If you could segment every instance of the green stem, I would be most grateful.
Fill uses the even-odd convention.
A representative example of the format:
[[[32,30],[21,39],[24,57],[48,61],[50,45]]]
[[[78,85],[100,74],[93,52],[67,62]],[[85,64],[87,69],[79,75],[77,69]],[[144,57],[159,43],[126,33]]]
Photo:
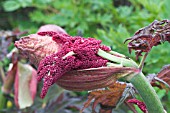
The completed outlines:
[[[143,100],[146,105],[147,109],[149,113],[164,113],[164,109],[159,98],[158,97],[155,91],[151,85],[143,74],[142,72],[140,73],[139,74],[134,76],[135,75],[129,76],[128,75],[127,80],[132,83],[137,90],[140,95],[141,96]]]
[[[145,54],[142,59],[139,65],[139,69],[142,70],[145,62],[146,58],[147,57],[149,52],[145,53]]]
[[[5,76],[4,71],[1,65],[0,67],[0,77],[2,78],[2,82],[6,81],[5,80]]]
[[[7,100],[7,99],[3,93],[3,92],[0,91],[0,111],[5,108],[6,108]]]
[[[149,82],[143,74],[141,71],[139,74],[137,74],[135,73],[130,75],[126,77],[126,81],[127,80],[132,83],[137,90],[140,95],[145,103],[148,111],[150,113],[164,113],[164,109],[159,98],[158,97],[155,91]],[[99,48],[98,55],[104,58],[114,62],[119,63],[126,67],[134,67],[138,68],[138,65],[133,60],[124,58],[125,57],[118,57],[110,54],[100,49]],[[147,54],[146,54],[140,67],[142,68],[144,62],[146,58]]]
[[[122,57],[126,57],[126,56],[117,52],[113,51],[110,51],[108,52],[114,55],[117,55]]]
[[[134,60],[123,58],[125,57],[118,57],[110,54],[100,49],[98,51],[98,55],[104,58],[109,60],[123,65],[123,66],[130,67],[136,67],[137,69],[138,65],[135,63],[137,62],[132,61]]]

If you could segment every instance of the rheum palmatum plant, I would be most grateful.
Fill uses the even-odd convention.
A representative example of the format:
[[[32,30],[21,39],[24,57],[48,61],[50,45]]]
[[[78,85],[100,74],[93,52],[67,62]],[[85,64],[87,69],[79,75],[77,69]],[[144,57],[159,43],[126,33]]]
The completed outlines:
[[[133,37],[126,40],[130,40],[128,45],[129,51],[135,50],[137,58],[142,55],[142,52],[146,52],[139,66],[132,60],[124,55],[111,50],[110,48],[106,46],[101,44],[101,41],[93,38],[85,38],[78,36],[71,36],[66,33],[63,29],[57,26],[53,25],[46,25],[41,27],[36,34],[32,34],[21,38],[20,40],[15,42],[15,45],[20,51],[24,56],[28,57],[33,64],[38,67],[37,74],[37,78],[40,82],[43,78],[43,86],[41,96],[43,99],[51,85],[56,84],[68,90],[75,91],[91,91],[89,95],[89,99],[84,105],[83,109],[89,106],[91,100],[95,99],[93,106],[93,110],[95,110],[96,105],[99,104],[102,106],[100,112],[111,112],[114,107],[118,107],[121,103],[126,102],[132,107],[131,103],[137,104],[142,111],[146,113],[164,113],[165,111],[158,97],[148,79],[143,75],[142,70],[146,57],[153,46],[155,46],[165,41],[170,41],[169,35],[170,31],[169,29],[170,25],[169,20],[164,20],[162,21],[154,21],[153,23],[146,27],[137,31]],[[134,99],[129,98],[135,98],[134,93],[138,93],[142,98],[144,102]],[[118,81],[119,77],[131,83],[122,82]],[[150,81],[151,82],[155,80],[156,76],[154,76]],[[156,79],[166,84],[166,82],[160,79]]]

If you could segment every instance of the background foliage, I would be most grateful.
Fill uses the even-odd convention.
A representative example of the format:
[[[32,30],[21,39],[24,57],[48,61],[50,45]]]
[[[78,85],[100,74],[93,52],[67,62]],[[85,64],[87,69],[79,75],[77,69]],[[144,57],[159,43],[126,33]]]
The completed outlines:
[[[4,30],[18,28],[22,31],[27,30],[31,33],[35,33],[40,26],[46,24],[54,24],[58,25],[62,27],[71,35],[80,35],[86,37],[94,37],[103,41],[104,44],[111,46],[113,50],[124,54],[134,59],[136,58],[133,52],[130,56],[128,52],[127,45],[123,43],[125,39],[132,36],[138,29],[147,25],[155,20],[170,19],[170,6],[169,8],[170,0],[108,0],[0,0],[0,11],[1,15],[0,22],[0,29]],[[170,53],[168,48],[170,48],[170,44],[165,43],[157,47],[154,47],[148,57],[144,69],[144,73],[148,74],[151,73],[158,73],[162,66],[170,63],[170,58],[169,60]],[[169,109],[170,107],[170,92],[166,96],[164,91],[158,90],[157,91],[161,98],[163,97],[164,102]],[[4,59],[4,60],[0,62],[6,69],[9,63],[8,59]]]

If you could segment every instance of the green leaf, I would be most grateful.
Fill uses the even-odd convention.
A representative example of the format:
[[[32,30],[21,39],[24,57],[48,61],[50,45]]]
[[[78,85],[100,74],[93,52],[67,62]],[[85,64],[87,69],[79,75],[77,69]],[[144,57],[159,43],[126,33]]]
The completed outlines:
[[[105,31],[101,29],[97,29],[98,36],[94,36],[97,37],[99,38],[97,39],[101,39],[103,42],[103,44],[108,45],[108,46],[113,44],[113,41],[108,37],[106,32]]]
[[[162,19],[169,18],[170,18],[170,11],[169,13],[170,9],[170,6],[169,8],[170,1],[168,0],[164,0],[164,3],[162,9],[162,13],[161,11],[160,15]]]
[[[158,87],[154,87],[154,88],[158,95],[159,99],[162,99],[166,94],[166,90],[164,89],[160,90]]]
[[[32,1],[37,4],[46,4],[52,2],[54,0],[30,0]],[[23,1],[24,1],[25,0],[23,0]],[[29,1],[29,0],[28,0],[28,1]]]
[[[117,8],[117,10],[121,18],[126,18],[127,19],[128,15],[129,17],[132,12],[133,8],[131,7],[125,6],[121,6]]]
[[[0,110],[4,109],[6,107],[7,99],[2,91],[0,89]]]
[[[7,0],[9,1],[5,1],[3,5],[4,10],[8,12],[14,11],[20,8],[21,7],[19,3],[17,1],[13,0]]]
[[[20,4],[23,8],[29,6],[31,6],[32,2],[32,0],[16,0],[19,2],[17,3],[21,3]]]

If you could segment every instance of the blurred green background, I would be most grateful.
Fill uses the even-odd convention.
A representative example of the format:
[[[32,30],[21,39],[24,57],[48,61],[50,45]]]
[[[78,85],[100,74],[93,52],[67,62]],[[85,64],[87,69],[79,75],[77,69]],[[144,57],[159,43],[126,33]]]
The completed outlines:
[[[31,33],[35,33],[40,26],[46,24],[55,24],[60,26],[66,30],[71,36],[80,35],[84,37],[94,37],[103,41],[103,44],[110,46],[116,51],[124,54],[136,60],[135,58],[134,51],[131,55],[128,53],[127,44],[123,44],[124,40],[132,36],[138,29],[147,25],[155,20],[170,19],[170,0],[0,0],[0,30],[10,30],[18,28],[22,31],[27,30]],[[163,44],[153,48],[146,61],[144,69],[144,72],[146,75],[150,73],[158,73],[163,66],[170,63],[170,48],[170,44],[166,42]],[[161,99],[163,96],[163,102],[166,107],[169,111],[168,112],[170,113],[170,92],[166,95],[165,91],[157,90],[157,91]]]
[[[85,37],[94,37],[102,40],[105,45],[112,46],[113,50],[126,54],[128,56],[135,58],[135,54],[129,55],[127,49],[127,44],[123,44],[125,39],[132,36],[138,29],[147,25],[156,19],[158,20],[170,18],[170,6],[169,8],[170,1],[168,0],[122,0],[61,0],[1,0],[0,5],[1,5],[0,12],[0,29],[11,29],[18,28],[21,30],[27,30],[31,33],[35,33],[40,26],[46,24],[54,24],[58,25],[62,27],[71,35],[81,35]],[[166,42],[158,47],[154,47],[147,59],[145,71],[151,73],[158,72],[163,65],[168,64],[170,60],[168,57],[170,54],[169,50],[166,48],[170,47]]]

